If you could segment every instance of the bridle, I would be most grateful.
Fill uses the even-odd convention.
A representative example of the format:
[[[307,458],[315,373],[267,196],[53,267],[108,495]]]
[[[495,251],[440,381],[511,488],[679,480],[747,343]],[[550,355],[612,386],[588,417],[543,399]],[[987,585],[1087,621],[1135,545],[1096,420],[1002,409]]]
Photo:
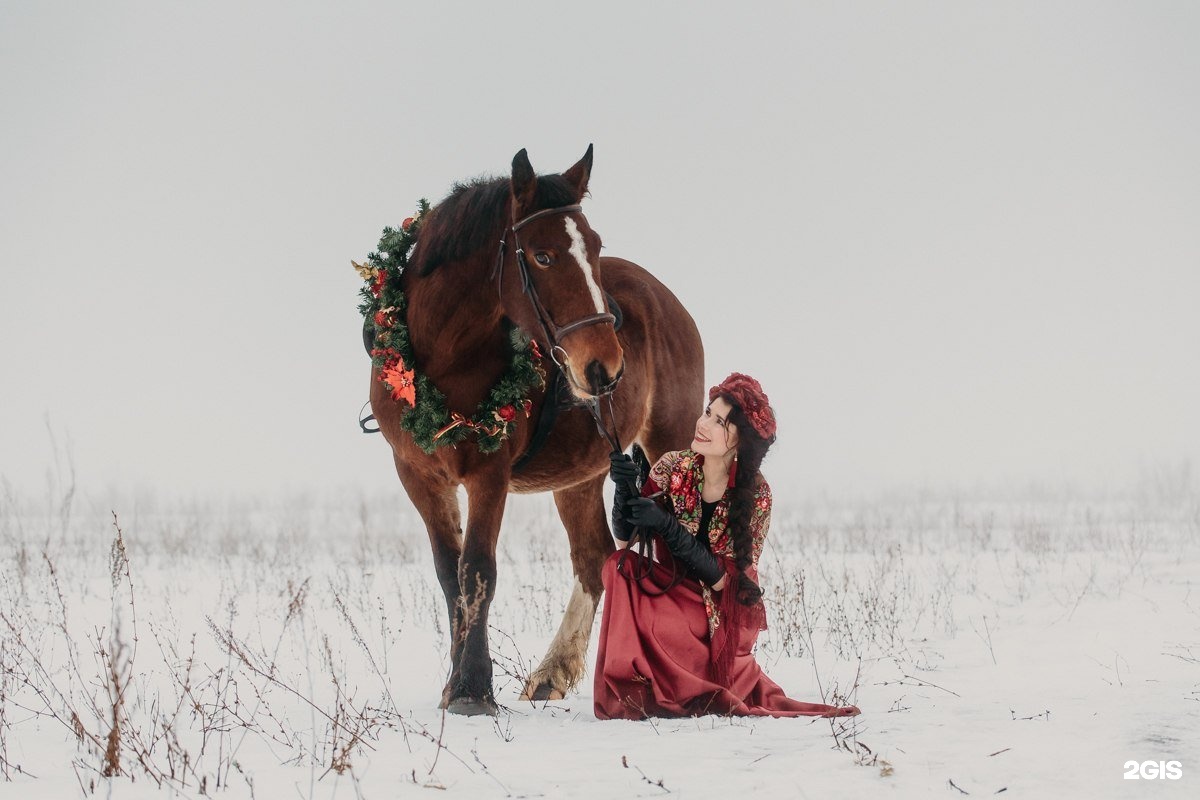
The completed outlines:
[[[519,238],[519,230],[534,221],[552,215],[574,213],[583,210],[579,204],[540,210],[513,222],[500,241],[497,260],[491,276],[497,283],[497,292],[503,294],[503,275],[508,233],[512,235],[518,268],[520,272],[522,291],[530,300],[548,346],[550,356],[558,367],[571,378],[563,363],[567,355],[562,343],[566,336],[580,329],[598,324],[615,325],[616,317],[611,313],[605,312],[588,315],[561,326],[556,323],[542,302],[531,277],[531,271]],[[599,396],[611,396],[622,376],[624,368],[623,363],[621,368],[612,380],[600,387]]]
[[[561,343],[567,335],[582,328],[598,324],[616,325],[616,316],[607,312],[588,315],[562,326],[557,325],[542,302],[531,278],[531,273],[519,236],[519,230],[534,221],[548,216],[581,212],[583,208],[577,204],[540,210],[513,222],[500,240],[497,260],[490,279],[496,280],[498,294],[503,295],[503,275],[508,233],[512,235],[523,293],[529,297],[549,349],[549,355],[561,372],[573,383],[574,379],[563,363],[567,354]],[[621,367],[611,381],[600,387],[600,391],[583,402],[592,416],[599,432],[615,452],[623,451],[616,429],[616,420],[612,397],[624,371],[624,361]],[[611,429],[604,424],[599,401],[600,396],[607,397],[612,425]]]

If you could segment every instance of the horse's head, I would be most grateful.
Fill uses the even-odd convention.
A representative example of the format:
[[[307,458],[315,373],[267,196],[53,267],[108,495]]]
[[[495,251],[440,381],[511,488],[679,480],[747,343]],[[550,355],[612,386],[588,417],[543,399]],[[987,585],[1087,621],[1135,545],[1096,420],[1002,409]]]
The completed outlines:
[[[600,237],[591,227],[578,205],[586,193],[592,161],[591,145],[582,159],[561,175],[537,176],[524,149],[515,155],[512,165],[511,190],[512,218],[499,259],[501,294],[505,315],[543,344],[551,356],[561,366],[575,395],[583,400],[612,393],[623,371],[624,357],[618,341],[601,279],[599,259]]]

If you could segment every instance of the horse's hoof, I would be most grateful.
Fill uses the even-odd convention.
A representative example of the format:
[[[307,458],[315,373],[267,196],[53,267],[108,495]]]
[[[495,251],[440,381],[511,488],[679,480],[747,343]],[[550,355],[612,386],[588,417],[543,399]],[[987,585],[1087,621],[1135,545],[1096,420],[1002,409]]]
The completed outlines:
[[[477,698],[464,697],[451,700],[444,708],[451,713],[467,716],[485,715],[497,716],[499,709],[494,700],[490,698]]]
[[[565,698],[565,694],[548,683],[543,683],[531,688],[528,685],[520,697],[521,700],[537,702],[538,701],[544,701],[561,700]]]

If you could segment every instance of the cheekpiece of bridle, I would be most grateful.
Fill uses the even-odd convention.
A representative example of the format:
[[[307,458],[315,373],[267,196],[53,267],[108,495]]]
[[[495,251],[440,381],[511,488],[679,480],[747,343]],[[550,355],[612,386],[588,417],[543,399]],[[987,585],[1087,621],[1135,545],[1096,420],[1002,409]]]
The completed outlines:
[[[586,316],[561,326],[557,324],[541,300],[531,278],[531,271],[519,238],[519,230],[533,221],[552,215],[575,213],[582,210],[581,205],[569,205],[537,211],[519,220],[513,222],[500,242],[497,260],[491,277],[497,281],[497,291],[502,291],[504,265],[508,232],[512,235],[523,293],[529,297],[546,341],[551,358],[562,369],[565,351],[561,343],[567,335],[582,328],[598,324],[615,324],[616,318],[612,313],[603,312]],[[600,395],[612,394],[621,376],[620,372],[612,381],[601,388]]]

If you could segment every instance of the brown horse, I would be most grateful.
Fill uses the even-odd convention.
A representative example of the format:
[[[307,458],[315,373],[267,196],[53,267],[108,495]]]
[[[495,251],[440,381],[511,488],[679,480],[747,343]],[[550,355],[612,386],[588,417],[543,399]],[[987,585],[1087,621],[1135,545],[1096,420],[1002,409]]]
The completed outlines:
[[[587,191],[593,156],[590,145],[583,158],[563,174],[536,176],[524,149],[513,158],[511,179],[482,180],[458,186],[425,217],[401,285],[408,299],[407,323],[416,364],[445,395],[447,408],[470,418],[507,367],[511,345],[506,328],[511,322],[529,334],[560,365],[574,398],[585,403],[608,393],[616,430],[628,442],[639,442],[651,459],[690,442],[696,411],[703,399],[703,348],[695,323],[676,297],[646,270],[626,260],[599,256],[601,241],[578,206]],[[487,630],[488,609],[497,585],[496,549],[507,492],[551,492],[568,535],[575,582],[559,631],[521,696],[530,699],[561,699],[581,678],[594,615],[602,592],[601,567],[614,548],[602,494],[610,450],[585,407],[563,409],[541,448],[525,459],[539,418],[554,402],[547,389],[535,391],[530,419],[520,421],[496,453],[482,454],[473,438],[426,454],[399,424],[407,406],[393,399],[372,374],[371,409],[393,453],[398,476],[428,529],[437,575],[446,598],[452,634],[451,671],[440,706],[461,714],[496,713]],[[459,485],[467,489],[468,513],[464,531],[456,493]],[[618,331],[606,297],[614,298],[622,317]]]

